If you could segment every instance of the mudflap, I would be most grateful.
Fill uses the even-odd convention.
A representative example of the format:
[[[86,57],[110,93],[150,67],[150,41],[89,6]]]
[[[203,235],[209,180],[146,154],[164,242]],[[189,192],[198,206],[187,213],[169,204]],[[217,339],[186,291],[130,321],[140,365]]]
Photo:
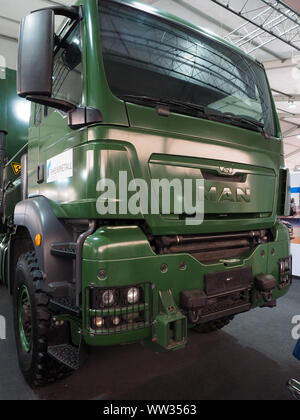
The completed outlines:
[[[153,327],[152,341],[159,345],[164,349],[170,351],[174,351],[183,348],[187,342],[187,319],[180,311],[175,303],[171,290],[167,290],[163,291],[159,291],[160,311],[153,323]]]

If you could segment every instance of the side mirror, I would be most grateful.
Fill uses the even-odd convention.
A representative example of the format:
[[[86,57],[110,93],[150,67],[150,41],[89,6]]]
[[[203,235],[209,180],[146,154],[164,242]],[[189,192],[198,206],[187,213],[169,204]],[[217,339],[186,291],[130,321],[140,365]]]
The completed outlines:
[[[17,95],[25,98],[30,101],[55,108],[66,112],[73,111],[77,107],[69,102],[59,100],[52,98],[54,53],[55,39],[55,16],[60,15],[75,20],[82,17],[80,8],[74,7],[56,7],[38,10],[34,12],[22,19],[20,29],[18,59]]]
[[[27,98],[36,96],[48,98],[51,98],[52,92],[53,52],[54,48],[54,33],[55,15],[53,10],[49,9],[36,11],[22,19],[20,30],[18,60],[17,92],[19,96]]]
[[[83,11],[81,7],[56,6],[45,9],[37,10],[21,20],[18,63],[17,92],[19,96],[24,97],[28,100],[36,103],[54,108],[62,111],[68,113],[68,123],[71,129],[78,129],[93,124],[102,122],[102,115],[100,111],[96,109],[87,107],[79,107],[69,102],[52,97],[53,79],[54,52],[55,42],[55,16],[58,15],[67,17],[72,20],[83,19]],[[81,58],[80,51],[75,45],[71,45],[66,51],[63,59],[67,67],[71,70],[77,66]]]

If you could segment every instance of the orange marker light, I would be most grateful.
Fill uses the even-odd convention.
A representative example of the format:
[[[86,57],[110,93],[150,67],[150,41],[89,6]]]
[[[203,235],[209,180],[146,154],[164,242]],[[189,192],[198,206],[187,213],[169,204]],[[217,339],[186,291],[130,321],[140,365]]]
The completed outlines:
[[[42,242],[42,238],[41,234],[37,234],[35,238],[35,243],[37,247],[40,247]]]

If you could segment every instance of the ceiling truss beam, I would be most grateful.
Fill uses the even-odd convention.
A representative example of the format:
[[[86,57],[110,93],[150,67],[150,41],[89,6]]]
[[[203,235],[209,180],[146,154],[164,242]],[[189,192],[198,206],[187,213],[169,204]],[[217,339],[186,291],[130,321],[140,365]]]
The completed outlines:
[[[287,94],[285,95],[274,95],[274,101],[277,102],[296,102],[300,101],[300,96],[299,94],[293,95]]]
[[[300,125],[296,125],[296,123],[294,126],[283,132],[283,136],[286,137],[290,134],[291,134],[298,130],[299,129],[300,131]],[[295,136],[297,135],[296,133]]]
[[[0,38],[5,40],[8,41],[18,43],[18,39],[14,37],[13,37],[3,34],[0,33]]]
[[[209,15],[203,12],[198,8],[194,6],[185,0],[171,0],[177,5],[181,5],[181,6],[202,18],[206,19],[208,22],[212,23],[217,26],[220,26],[220,21]],[[285,59],[272,50],[265,47],[261,47],[261,50],[272,57],[274,57],[282,63]],[[226,24],[222,23],[222,28],[223,28],[229,33],[233,31],[234,29]],[[254,43],[255,46],[259,46],[259,44]],[[242,33],[239,35],[242,36]]]
[[[226,36],[227,39],[236,45],[244,49],[247,53],[251,53],[260,48],[261,48],[275,40],[279,40],[298,51],[300,51],[300,33],[299,29],[300,23],[300,17],[298,13],[279,0],[258,0],[259,8],[256,3],[255,9],[252,2],[248,0],[243,0],[242,4],[234,0],[211,0],[211,1],[243,19],[245,23],[241,25]]]

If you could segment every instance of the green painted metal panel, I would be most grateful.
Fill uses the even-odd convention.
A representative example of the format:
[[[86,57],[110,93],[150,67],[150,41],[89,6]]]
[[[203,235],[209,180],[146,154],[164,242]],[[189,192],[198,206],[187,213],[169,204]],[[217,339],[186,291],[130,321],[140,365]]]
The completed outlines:
[[[176,306],[180,304],[179,300],[181,291],[197,289],[205,290],[205,275],[230,270],[235,268],[252,267],[253,279],[260,274],[270,273],[279,281],[279,270],[278,259],[290,256],[288,231],[281,223],[277,223],[273,229],[274,241],[257,247],[253,250],[236,259],[230,266],[223,262],[218,262],[207,264],[201,263],[188,254],[156,255],[151,256],[142,238],[143,234],[136,228],[131,231],[136,240],[132,239],[128,246],[131,250],[126,249],[123,242],[124,238],[110,235],[111,243],[107,242],[109,229],[102,239],[102,229],[98,230],[92,237],[88,238],[84,247],[83,262],[83,291],[90,286],[108,288],[150,282],[153,286],[153,320],[160,312],[160,291],[171,290]],[[89,336],[89,328],[84,329],[84,338],[89,344],[103,346],[124,342],[137,341],[144,332],[144,338],[152,339],[153,330],[149,327],[142,331],[133,331],[125,334],[106,336]],[[266,302],[254,291],[252,298],[252,308],[260,307]],[[273,298],[278,299],[288,292],[288,288],[280,290],[276,288],[273,292]],[[91,250],[91,246],[94,241],[98,250],[98,258]],[[102,280],[99,276],[100,269],[106,272],[106,278]],[[168,269],[162,273],[161,264],[167,265]],[[87,309],[85,300],[82,305],[84,315]],[[181,269],[183,261],[186,266],[186,270]],[[134,257],[129,257],[133,250]],[[100,245],[102,240],[103,247]],[[126,227],[123,228],[126,233]]]

